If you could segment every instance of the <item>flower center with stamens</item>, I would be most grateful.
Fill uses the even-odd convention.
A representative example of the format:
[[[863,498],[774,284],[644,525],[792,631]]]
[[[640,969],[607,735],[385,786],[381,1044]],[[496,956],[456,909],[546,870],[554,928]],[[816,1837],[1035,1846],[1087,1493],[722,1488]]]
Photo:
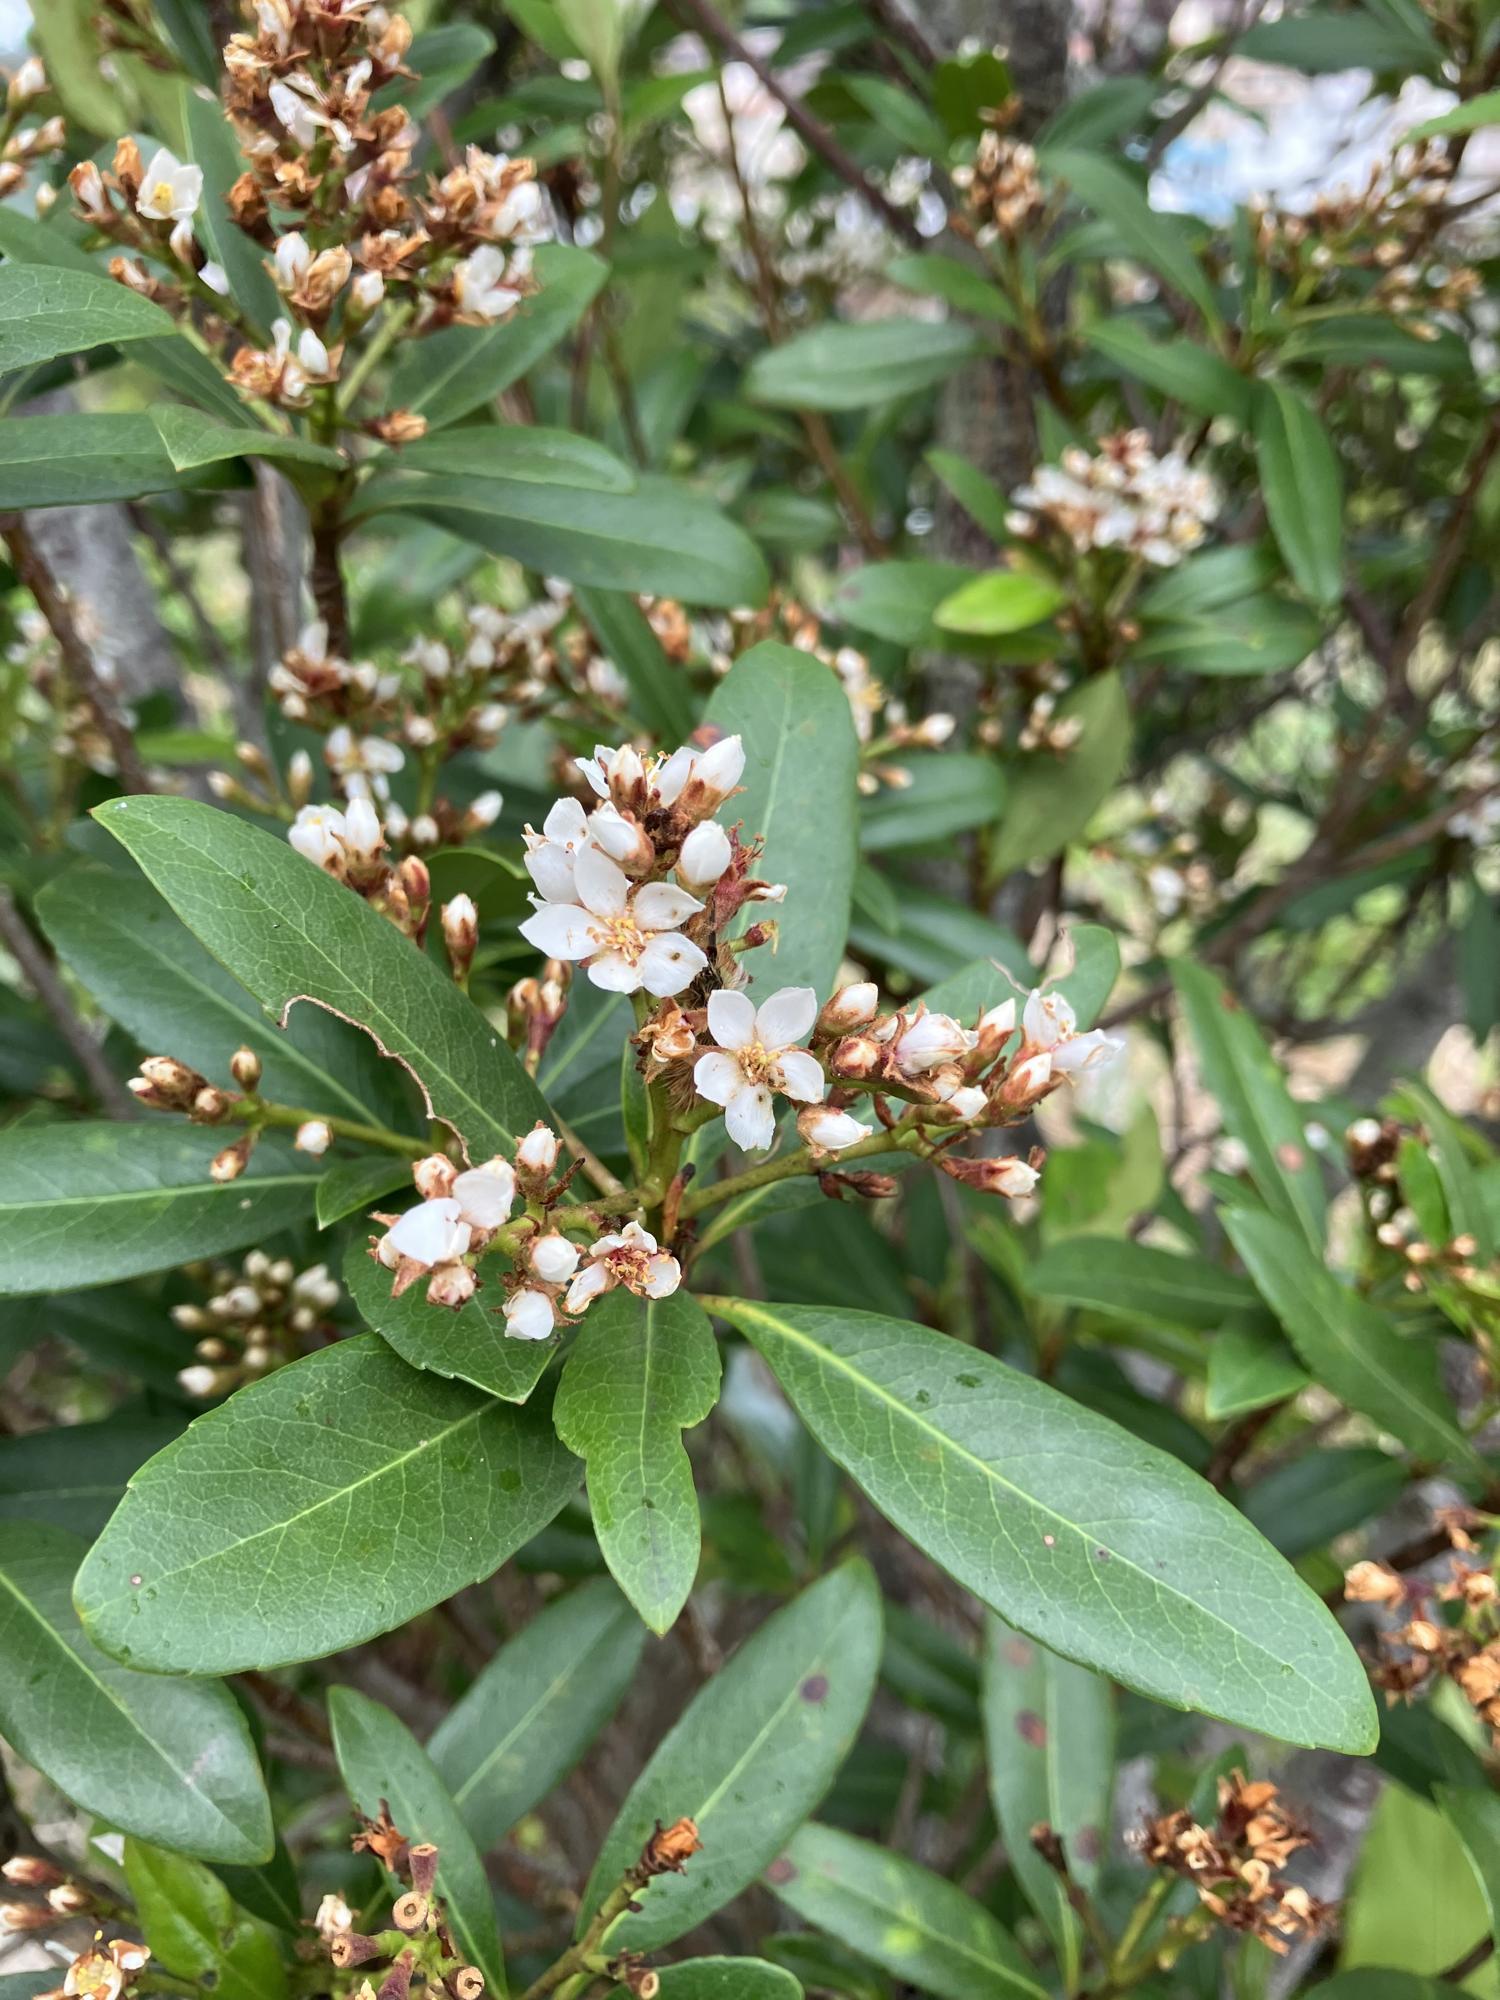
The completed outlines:
[[[151,206],[161,209],[166,209],[170,207],[173,199],[173,190],[170,183],[160,180],[153,188],[150,198]]]
[[[777,1052],[769,1050],[757,1041],[749,1044],[736,1052],[736,1060],[746,1080],[754,1086],[774,1081],[777,1069]]]
[[[651,1277],[648,1253],[634,1245],[626,1245],[609,1251],[607,1260],[617,1282],[632,1290],[643,1291]]]
[[[647,939],[634,917],[627,913],[600,919],[589,926],[590,935],[596,942],[600,951],[618,953],[630,966],[636,964],[646,948]]]

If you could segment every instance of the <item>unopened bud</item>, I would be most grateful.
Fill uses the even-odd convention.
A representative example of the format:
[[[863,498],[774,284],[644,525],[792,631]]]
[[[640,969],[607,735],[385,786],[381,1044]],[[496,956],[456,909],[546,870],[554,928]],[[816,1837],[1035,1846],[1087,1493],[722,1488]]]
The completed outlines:
[[[729,836],[717,821],[707,820],[694,827],[682,845],[675,868],[679,878],[689,890],[705,889],[717,883],[731,866],[733,851]]]
[[[230,1094],[216,1086],[207,1085],[195,1094],[190,1110],[190,1115],[195,1122],[207,1124],[221,1123],[233,1107],[235,1100]]]
[[[233,1079],[244,1091],[252,1093],[258,1088],[262,1075],[262,1062],[257,1052],[249,1046],[240,1046],[231,1058],[229,1067]]]
[[[286,771],[286,788],[291,805],[298,810],[308,803],[312,795],[315,778],[315,768],[311,757],[306,749],[297,749],[289,758]]]
[[[333,1133],[329,1125],[323,1120],[310,1120],[302,1123],[297,1129],[294,1142],[295,1149],[314,1157],[320,1157],[327,1152],[333,1141]]]
[[[195,1399],[207,1399],[218,1393],[221,1381],[220,1371],[212,1366],[200,1364],[193,1364],[179,1371],[177,1380],[184,1393]]]
[[[485,831],[494,824],[499,817],[503,803],[502,794],[497,790],[491,790],[478,795],[471,803],[464,814],[463,831],[467,834],[475,834]]]
[[[1005,1113],[1012,1114],[1025,1110],[1049,1091],[1053,1082],[1053,1058],[1050,1049],[1033,1049],[1011,1065],[996,1096],[997,1107]]]
[[[0,1905],[0,1933],[19,1933],[51,1928],[58,1920],[54,1912],[44,1903],[34,1904],[7,1902]]]
[[[44,65],[38,57],[30,56],[24,60],[10,79],[7,90],[7,103],[12,109],[25,108],[48,90],[48,81]]]
[[[946,1156],[937,1161],[940,1169],[956,1180],[981,1192],[996,1194],[1010,1199],[1032,1194],[1040,1179],[1039,1168],[1015,1156],[991,1157],[974,1160],[958,1159]]]
[[[879,1012],[879,989],[873,981],[861,981],[842,986],[825,1004],[818,1018],[816,1032],[823,1035],[848,1035],[871,1024]]]
[[[798,1114],[797,1123],[799,1132],[804,1141],[815,1154],[841,1151],[870,1137],[872,1130],[848,1113],[821,1104],[808,1107]]]
[[[73,1881],[63,1881],[48,1890],[46,1900],[51,1909],[60,1916],[66,1917],[78,1914],[91,1906],[92,1899],[86,1890]]]
[[[568,1281],[577,1269],[581,1253],[578,1246],[555,1231],[536,1236],[528,1248],[528,1260],[533,1274],[544,1283],[560,1284]]]
[[[425,1200],[445,1199],[451,1196],[454,1182],[459,1170],[451,1160],[440,1154],[434,1154],[417,1161],[413,1167],[413,1180],[418,1191]]]
[[[408,899],[414,913],[424,914],[430,902],[431,894],[430,873],[425,863],[417,855],[407,855],[398,868],[398,883]],[[417,822],[413,822],[413,833],[415,838]]]
[[[218,1183],[232,1182],[244,1173],[255,1144],[255,1134],[249,1132],[215,1156],[209,1167],[210,1178]]]
[[[426,1291],[427,1303],[457,1311],[472,1299],[478,1287],[477,1278],[472,1268],[461,1262],[438,1265],[433,1269]]]
[[[63,1881],[63,1871],[42,1856],[24,1855],[11,1856],[0,1868],[0,1877],[13,1886],[39,1888],[49,1887]]]
[[[443,936],[454,978],[461,982],[467,978],[478,944],[478,914],[472,899],[466,894],[460,894],[442,906],[441,917]]]
[[[176,1108],[187,1109],[200,1091],[207,1087],[207,1081],[200,1073],[174,1058],[163,1056],[153,1056],[143,1059],[139,1072],[160,1098]]]
[[[559,1142],[556,1134],[539,1121],[521,1141],[517,1148],[516,1163],[518,1172],[544,1182],[555,1170],[559,1149]]]
[[[850,1036],[839,1042],[831,1052],[830,1060],[833,1070],[843,1076],[854,1078],[866,1078],[874,1074],[881,1064],[882,1054],[879,1044],[867,1035]]]

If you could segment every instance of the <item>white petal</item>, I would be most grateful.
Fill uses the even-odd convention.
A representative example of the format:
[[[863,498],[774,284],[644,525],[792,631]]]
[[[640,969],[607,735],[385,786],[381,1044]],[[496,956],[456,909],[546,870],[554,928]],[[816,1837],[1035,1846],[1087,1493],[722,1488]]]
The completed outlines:
[[[446,1198],[422,1202],[401,1216],[389,1232],[386,1240],[394,1250],[418,1263],[430,1266],[462,1256],[469,1248],[470,1232],[468,1225],[460,1220],[460,1203],[457,1199]]]
[[[494,1230],[508,1219],[515,1200],[515,1172],[507,1161],[498,1160],[458,1175],[453,1186],[453,1196],[460,1204],[462,1218],[476,1230]]]
[[[720,989],[709,995],[707,1006],[708,1027],[716,1043],[721,1049],[736,1050],[747,1046],[755,1039],[756,1011],[751,1000],[745,992]]]
[[[576,1273],[581,1253],[578,1246],[556,1232],[550,1232],[535,1239],[529,1247],[528,1260],[533,1273],[546,1283],[564,1283]]]
[[[774,993],[757,1008],[755,1021],[757,1039],[768,1049],[782,1049],[800,1040],[809,1033],[817,1017],[818,1005],[816,993],[812,987],[787,987]]]
[[[681,1269],[676,1259],[665,1252],[658,1252],[648,1259],[648,1275],[644,1296],[655,1299],[671,1296],[678,1288],[681,1281]]]
[[[674,932],[665,932],[651,936],[639,963],[640,983],[655,997],[669,997],[682,991],[691,984],[708,963],[706,956],[696,945]]]
[[[575,880],[580,901],[591,911],[602,916],[620,915],[625,912],[630,885],[625,875],[613,861],[601,851],[590,845],[580,849],[574,864]]]
[[[725,1121],[730,1136],[744,1151],[767,1150],[773,1142],[775,1134],[775,1121],[771,1093],[764,1085],[742,1088],[725,1108]]]
[[[694,1066],[694,1085],[699,1094],[710,1102],[726,1107],[745,1086],[745,1079],[738,1063],[733,1056],[718,1049],[700,1056]]]
[[[647,884],[636,892],[632,907],[634,916],[644,931],[659,932],[674,929],[689,917],[701,911],[704,905],[683,890],[665,882]]]
[[[587,816],[581,803],[572,797],[558,799],[550,809],[543,823],[543,833],[552,842],[581,845],[587,840]]]
[[[529,874],[545,901],[557,904],[572,904],[576,902],[577,893],[572,860],[563,848],[549,840],[526,853],[523,858]]]
[[[505,1332],[512,1337],[533,1341],[547,1339],[552,1334],[555,1322],[552,1302],[544,1293],[526,1287],[513,1294],[504,1304]]]
[[[587,971],[590,982],[599,989],[612,992],[631,993],[638,991],[643,983],[641,962],[634,964],[618,951],[599,952],[588,961]]]
[[[827,1083],[822,1067],[810,1053],[799,1049],[785,1049],[780,1053],[779,1062],[783,1090],[788,1097],[803,1102],[821,1102],[826,1093]]]
[[[598,948],[590,926],[592,921],[589,912],[575,905],[545,903],[538,907],[534,915],[519,926],[520,934],[546,956],[565,959],[584,959]]]
[[[730,866],[732,859],[732,849],[728,836],[718,822],[709,820],[694,828],[683,843],[677,863],[677,872],[684,882],[697,886],[707,886],[718,882]]]
[[[693,767],[696,753],[687,746],[674,752],[653,774],[653,788],[661,803],[668,806],[674,803],[680,794]]]
[[[565,1298],[566,1310],[575,1314],[583,1311],[593,1299],[609,1289],[611,1285],[611,1275],[603,1263],[591,1260],[573,1279]]]

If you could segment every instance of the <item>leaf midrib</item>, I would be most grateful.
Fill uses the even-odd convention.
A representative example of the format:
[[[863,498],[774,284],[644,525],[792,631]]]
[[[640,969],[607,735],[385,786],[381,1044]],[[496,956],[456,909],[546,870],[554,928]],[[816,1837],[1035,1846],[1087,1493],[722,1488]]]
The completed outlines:
[[[224,1183],[206,1181],[86,1194],[43,1196],[34,1201],[20,1201],[0,1194],[0,1215],[21,1214],[35,1208],[86,1207],[90,1209],[115,1204],[174,1197],[224,1196],[242,1199],[252,1193],[272,1188],[313,1186],[321,1177],[318,1173],[257,1176],[249,1181]]]

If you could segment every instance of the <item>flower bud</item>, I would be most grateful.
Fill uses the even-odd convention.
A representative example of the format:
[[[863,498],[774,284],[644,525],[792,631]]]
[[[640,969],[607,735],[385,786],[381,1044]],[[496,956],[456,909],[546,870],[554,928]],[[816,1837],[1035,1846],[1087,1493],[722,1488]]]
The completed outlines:
[[[97,220],[110,212],[110,202],[98,167],[92,160],[81,162],[70,171],[69,182],[75,201],[87,217]]]
[[[215,1156],[209,1167],[210,1178],[217,1183],[227,1183],[236,1179],[244,1173],[255,1143],[255,1134],[249,1132]]]
[[[991,1157],[974,1160],[955,1159],[946,1155],[938,1161],[939,1168],[951,1177],[979,1191],[1014,1198],[1032,1193],[1037,1186],[1040,1176],[1038,1168],[1016,1156]]]
[[[558,1136],[539,1121],[521,1141],[517,1149],[516,1166],[523,1174],[537,1180],[545,1181],[555,1169],[559,1150]]]
[[[230,1094],[216,1086],[208,1085],[196,1093],[190,1108],[190,1115],[195,1122],[207,1124],[222,1122],[233,1107],[235,1100]]]
[[[61,1917],[73,1916],[89,1908],[92,1900],[87,1891],[77,1883],[66,1880],[47,1890],[46,1900],[50,1908]]]
[[[343,843],[349,860],[365,871],[376,863],[386,844],[385,833],[373,803],[368,798],[358,797],[351,801],[344,815]]]
[[[1027,1109],[1050,1090],[1053,1080],[1053,1053],[1046,1049],[1033,1049],[1012,1063],[996,1096],[996,1106],[1006,1113],[1013,1114]]]
[[[58,1920],[54,1913],[45,1903],[35,1904],[9,1902],[0,1904],[0,1933],[18,1933],[51,1928]]]
[[[503,804],[502,793],[496,789],[479,794],[471,803],[464,814],[463,831],[467,834],[475,834],[485,831],[498,820]]]
[[[46,93],[49,84],[43,62],[35,56],[28,56],[20,65],[10,79],[7,90],[7,105],[13,109],[24,108]]]
[[[356,277],[351,288],[351,303],[358,317],[366,317],[375,311],[382,302],[385,292],[385,284],[380,272],[366,271]]]
[[[303,1122],[297,1129],[294,1142],[295,1149],[319,1158],[327,1152],[333,1141],[333,1132],[325,1121],[316,1119]]]
[[[286,769],[286,787],[290,801],[294,808],[300,810],[310,799],[315,775],[313,761],[307,749],[297,749],[289,757]]]
[[[195,1399],[204,1400],[218,1393],[220,1382],[220,1371],[215,1367],[194,1363],[178,1372],[177,1380],[184,1393]]]
[[[732,865],[733,851],[729,836],[717,821],[707,820],[693,828],[682,845],[675,869],[680,881],[691,890],[705,889],[717,883]]]
[[[967,1085],[954,1089],[943,1101],[945,1110],[959,1121],[967,1123],[979,1118],[989,1106],[984,1090],[976,1085]]]
[[[555,1310],[551,1298],[545,1293],[531,1287],[523,1287],[509,1296],[503,1307],[506,1334],[510,1337],[536,1341],[550,1338],[556,1322]]]
[[[907,1077],[916,1078],[965,1057],[975,1045],[976,1037],[950,1016],[920,1009],[915,1017],[898,1035],[893,1046],[893,1057],[897,1068]]]
[[[253,1093],[258,1088],[262,1074],[262,1064],[258,1053],[250,1046],[240,1046],[231,1058],[229,1068],[234,1081],[246,1092]]]
[[[872,1024],[879,1010],[879,989],[873,981],[859,981],[844,986],[837,990],[824,1006],[818,1018],[816,1033],[826,1035],[847,1034]]]
[[[557,1232],[550,1232],[535,1238],[529,1246],[528,1260],[532,1273],[544,1283],[558,1284],[567,1282],[576,1272],[581,1253],[579,1247]]]
[[[63,1872],[51,1862],[40,1856],[30,1855],[14,1855],[0,1867],[0,1877],[13,1886],[39,1888],[45,1888],[63,1881]]]
[[[677,802],[677,810],[688,820],[695,823],[711,816],[739,786],[745,765],[745,754],[741,737],[732,734],[695,756],[688,776]]]
[[[848,1113],[820,1104],[806,1108],[798,1114],[797,1123],[799,1132],[804,1141],[815,1154],[841,1151],[871,1136],[871,1129]]]
[[[882,1052],[878,1043],[868,1035],[850,1036],[839,1042],[832,1050],[830,1060],[833,1070],[840,1075],[852,1078],[866,1078],[876,1073],[882,1062]]]
[[[606,801],[594,811],[588,822],[589,832],[593,842],[629,876],[642,876],[650,870],[656,859],[654,845],[649,836],[631,813],[621,811]]]
[[[458,1311],[472,1299],[478,1287],[478,1280],[473,1269],[462,1261],[436,1266],[432,1272],[426,1291],[426,1299],[429,1304]]]
[[[174,1058],[162,1055],[144,1058],[140,1066],[140,1073],[160,1100],[178,1109],[188,1109],[200,1091],[207,1087],[207,1080],[195,1070]]]
[[[455,980],[462,982],[467,978],[476,951],[478,939],[478,919],[476,907],[468,894],[460,894],[442,906],[441,919],[444,941]]]
[[[975,1047],[982,1067],[986,1067],[995,1060],[1004,1044],[1015,1031],[1017,1013],[1016,1001],[1012,998],[986,1011],[979,1020]]]
[[[414,915],[424,920],[431,896],[431,878],[426,863],[416,855],[408,855],[402,860],[397,871],[397,880],[400,888],[408,899]]]
[[[414,1163],[412,1171],[415,1186],[425,1201],[450,1198],[459,1170],[451,1160],[440,1154],[432,1154]]]

